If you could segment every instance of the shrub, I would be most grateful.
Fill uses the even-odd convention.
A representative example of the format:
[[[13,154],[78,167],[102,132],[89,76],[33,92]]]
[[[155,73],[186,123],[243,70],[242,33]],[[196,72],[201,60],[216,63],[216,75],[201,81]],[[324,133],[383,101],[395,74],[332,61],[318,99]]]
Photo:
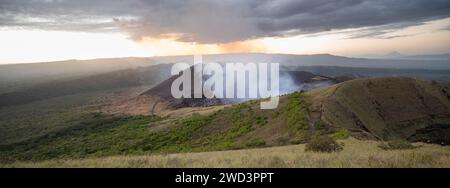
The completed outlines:
[[[342,128],[340,129],[334,134],[333,138],[337,140],[342,139],[347,139],[349,136],[349,131],[346,129]]]
[[[268,122],[268,118],[264,116],[257,116],[256,119],[256,124],[257,124],[261,126],[266,125]]]
[[[276,143],[280,145],[285,145],[289,143],[289,138],[286,136],[282,136],[276,139]]]
[[[404,140],[400,140],[398,139],[396,140],[392,140],[385,143],[380,144],[379,147],[384,150],[393,150],[408,149],[412,149],[417,148],[410,143]]]
[[[249,140],[248,143],[247,141],[245,145],[248,147],[262,147],[266,145],[266,142],[264,140],[256,139],[251,139],[253,140]]]
[[[306,145],[305,151],[324,152],[336,152],[342,150],[343,148],[341,145],[332,138],[328,136],[320,136],[316,137],[311,140]]]
[[[297,132],[295,136],[294,135],[292,139],[291,137],[290,143],[293,144],[300,144],[305,143],[307,142],[309,137],[308,133],[304,131],[305,132]]]
[[[317,129],[323,129],[327,127],[325,123],[321,120],[319,120],[315,123],[314,127]]]

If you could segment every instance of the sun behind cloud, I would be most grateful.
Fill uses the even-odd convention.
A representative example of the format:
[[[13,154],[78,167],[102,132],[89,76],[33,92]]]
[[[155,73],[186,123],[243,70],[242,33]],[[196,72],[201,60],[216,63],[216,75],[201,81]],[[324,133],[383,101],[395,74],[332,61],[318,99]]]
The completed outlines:
[[[0,30],[0,40],[2,44],[0,46],[0,63],[12,63],[35,62],[52,61],[72,59],[88,59],[99,58],[122,57],[127,57],[132,56],[136,57],[151,56],[155,54],[131,40],[125,35],[118,33],[92,33],[78,32],[56,31],[28,30],[18,30]]]

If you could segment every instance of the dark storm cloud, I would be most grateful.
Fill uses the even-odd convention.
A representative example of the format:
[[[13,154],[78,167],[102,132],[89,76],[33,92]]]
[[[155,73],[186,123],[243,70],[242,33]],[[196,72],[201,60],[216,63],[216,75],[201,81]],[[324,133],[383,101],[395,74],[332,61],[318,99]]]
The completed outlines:
[[[372,29],[350,35],[351,38],[366,37],[380,37],[394,30],[414,25],[419,25],[426,21],[450,17],[450,0],[444,0],[283,0],[215,0],[188,0],[184,1],[166,0],[66,0],[0,0],[0,25],[5,26],[14,26],[56,30],[94,31],[124,31],[134,38],[139,39],[146,36],[155,37],[161,37],[170,34],[178,34],[178,40],[182,41],[206,43],[222,43],[269,36],[286,36],[300,34],[308,34],[333,30],[370,27]]]
[[[370,38],[385,39],[389,39],[410,36],[408,35],[390,35],[390,33],[398,30],[404,28],[411,26],[416,26],[424,24],[423,22],[400,22],[402,23],[386,24],[387,25],[374,26],[366,28],[358,29],[354,32],[341,32],[348,35],[347,39],[364,38]]]

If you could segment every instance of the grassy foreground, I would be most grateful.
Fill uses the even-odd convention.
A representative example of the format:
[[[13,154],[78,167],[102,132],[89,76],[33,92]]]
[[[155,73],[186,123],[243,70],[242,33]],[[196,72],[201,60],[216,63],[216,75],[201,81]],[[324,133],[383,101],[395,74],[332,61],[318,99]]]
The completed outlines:
[[[342,141],[345,145],[341,152],[331,153],[304,152],[305,144],[286,146],[254,149],[193,153],[161,154],[138,156],[119,156],[65,160],[52,160],[36,162],[18,162],[6,164],[0,164],[0,167],[238,167],[342,167],[446,167],[450,167],[450,147],[436,145],[417,143],[415,145],[420,147],[414,149],[385,151],[379,148],[379,142],[371,141],[362,141],[351,138]]]

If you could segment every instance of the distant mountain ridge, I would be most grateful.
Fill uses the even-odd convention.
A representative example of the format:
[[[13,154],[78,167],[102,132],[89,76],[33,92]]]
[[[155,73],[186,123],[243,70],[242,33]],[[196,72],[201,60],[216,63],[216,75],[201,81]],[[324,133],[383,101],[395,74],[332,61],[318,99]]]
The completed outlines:
[[[403,60],[419,60],[438,61],[450,61],[450,55],[449,53],[437,54],[432,54],[412,55],[407,55],[400,53],[396,51],[394,51],[384,55],[369,55],[363,56],[370,59],[384,59]]]

